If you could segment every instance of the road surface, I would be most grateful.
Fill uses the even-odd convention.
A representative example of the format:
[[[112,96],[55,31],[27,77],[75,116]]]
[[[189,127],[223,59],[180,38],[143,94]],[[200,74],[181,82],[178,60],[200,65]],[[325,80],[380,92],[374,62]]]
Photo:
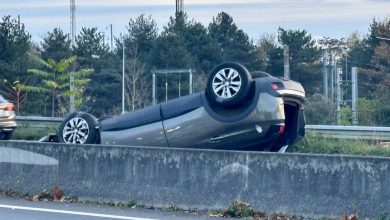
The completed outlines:
[[[0,197],[0,219],[17,220],[23,220],[27,219],[32,220],[44,220],[48,219],[63,220],[112,220],[118,219],[127,220],[193,220],[206,219],[219,220],[223,219],[226,220],[226,218],[218,218],[201,215],[179,212],[175,212],[156,210],[137,208],[133,209],[129,208],[121,208],[101,205],[79,204],[72,203],[72,204],[56,202],[33,202],[21,199]]]

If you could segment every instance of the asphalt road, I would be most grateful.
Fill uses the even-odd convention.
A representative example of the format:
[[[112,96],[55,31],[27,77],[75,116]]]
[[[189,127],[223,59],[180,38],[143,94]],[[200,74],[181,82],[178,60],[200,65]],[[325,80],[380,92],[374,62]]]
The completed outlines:
[[[53,220],[93,220],[97,219],[102,220],[108,219],[139,220],[191,220],[208,219],[219,220],[223,219],[226,220],[226,218],[219,218],[187,213],[156,210],[145,209],[137,208],[133,209],[129,208],[122,208],[100,205],[78,204],[71,204],[56,202],[32,202],[21,199],[19,199],[0,197],[0,219],[15,220],[44,220],[48,219]]]

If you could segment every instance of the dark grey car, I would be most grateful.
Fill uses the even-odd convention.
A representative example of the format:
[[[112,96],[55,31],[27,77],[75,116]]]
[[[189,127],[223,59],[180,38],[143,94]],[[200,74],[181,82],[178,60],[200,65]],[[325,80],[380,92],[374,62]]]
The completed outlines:
[[[304,136],[304,128],[305,124],[303,110],[303,104],[305,96],[304,90],[300,84],[293,81],[274,77],[264,72],[255,72],[251,74],[245,67],[237,63],[227,62],[216,67],[209,75],[205,92],[190,95],[132,112],[99,121],[88,113],[78,112],[70,114],[61,124],[58,137],[60,142],[82,144],[90,144],[95,143],[119,145],[150,146],[196,148],[247,150],[260,150],[283,151],[298,139]]]

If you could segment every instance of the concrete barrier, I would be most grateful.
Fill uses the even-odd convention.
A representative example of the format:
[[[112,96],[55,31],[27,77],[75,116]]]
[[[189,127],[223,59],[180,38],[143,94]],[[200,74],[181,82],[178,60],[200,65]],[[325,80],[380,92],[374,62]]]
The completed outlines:
[[[93,145],[72,145],[8,141],[0,141],[0,190],[12,189],[22,192],[37,193],[57,185],[64,190],[66,195],[95,200],[127,201],[133,199],[142,204],[158,207],[166,207],[174,205],[184,208],[215,209],[226,208],[235,200],[239,199],[248,203],[257,210],[271,213],[280,212],[314,217],[327,216],[339,216],[358,212],[360,217],[376,217],[384,212],[390,212],[390,159],[386,158],[318,155],[284,154],[203,150]]]

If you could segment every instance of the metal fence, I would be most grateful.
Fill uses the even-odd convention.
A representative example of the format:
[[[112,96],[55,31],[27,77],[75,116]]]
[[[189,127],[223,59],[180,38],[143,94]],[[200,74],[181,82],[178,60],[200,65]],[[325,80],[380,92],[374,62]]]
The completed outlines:
[[[305,126],[307,133],[321,135],[328,138],[352,139],[372,140],[390,141],[390,127],[383,127],[361,126],[346,126],[324,125],[307,125]]]
[[[306,132],[310,134],[314,134],[321,135],[328,138],[354,139],[373,140],[390,141],[390,127],[383,127],[361,126],[346,126],[324,125],[306,125]],[[18,125],[24,127],[41,128],[57,126],[57,128],[63,119],[64,118],[56,117],[46,117],[24,116],[17,116],[16,118]]]
[[[47,117],[27,116],[16,116],[16,120],[19,127],[23,127],[40,128],[54,127],[59,126],[63,119],[64,118],[58,117]]]

